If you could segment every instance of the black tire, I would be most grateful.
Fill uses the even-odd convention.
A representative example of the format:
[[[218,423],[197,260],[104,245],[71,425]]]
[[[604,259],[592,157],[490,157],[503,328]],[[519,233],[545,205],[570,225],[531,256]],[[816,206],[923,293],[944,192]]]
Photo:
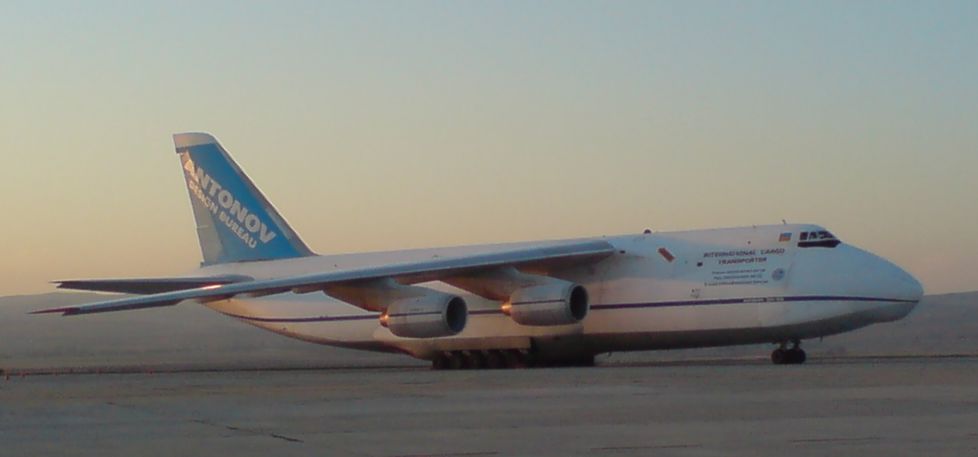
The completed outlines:
[[[803,350],[799,348],[799,349],[794,350],[795,354],[794,355],[794,359],[793,363],[797,364],[801,364],[805,363],[807,359],[807,355],[804,350]]]
[[[579,358],[575,360],[572,366],[579,367],[591,367],[595,366],[595,356],[584,356]]]
[[[465,359],[462,353],[457,351],[453,351],[447,356],[448,362],[447,367],[448,369],[457,370],[463,368],[465,365]]]
[[[779,348],[775,350],[771,353],[771,360],[773,364],[779,365],[789,363],[790,356],[787,351]]]
[[[465,358],[465,369],[481,369],[485,368],[486,364],[485,358],[482,353],[477,351],[474,351],[467,354]]]
[[[798,364],[798,353],[797,349],[789,349],[785,351],[785,364]]]
[[[528,365],[526,356],[522,352],[518,350],[509,350],[504,352],[505,367],[510,369],[517,368],[526,368]]]
[[[432,363],[431,368],[434,370],[443,370],[448,368],[449,363],[448,359],[445,354],[437,354],[433,360],[432,358]]]
[[[505,367],[505,361],[500,351],[492,350],[487,352],[486,359],[486,367],[490,369],[499,369]]]

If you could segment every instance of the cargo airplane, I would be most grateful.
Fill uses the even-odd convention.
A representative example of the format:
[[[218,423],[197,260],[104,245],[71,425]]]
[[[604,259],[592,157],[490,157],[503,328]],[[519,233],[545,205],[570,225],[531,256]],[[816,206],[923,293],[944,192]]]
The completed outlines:
[[[198,269],[181,276],[158,278],[57,281],[59,288],[135,294],[101,302],[36,311],[69,316],[177,305],[182,302],[197,302],[227,316],[276,333],[314,343],[375,351],[399,352],[432,362],[434,368],[483,368],[592,364],[596,355],[606,352],[776,343],[770,359],[777,364],[801,364],[807,358],[799,342],[906,317],[922,297],[921,283],[893,263],[842,241],[819,225],[789,224],[672,232],[652,232],[568,240],[336,255],[315,255],[212,135],[197,132],[173,135],[194,212],[203,261]]]

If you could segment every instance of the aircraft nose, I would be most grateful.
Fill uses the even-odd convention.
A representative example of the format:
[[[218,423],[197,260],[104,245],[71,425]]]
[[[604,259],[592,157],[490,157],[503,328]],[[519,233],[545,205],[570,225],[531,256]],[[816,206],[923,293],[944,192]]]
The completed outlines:
[[[898,320],[908,315],[920,301],[924,292],[920,282],[909,273],[892,262],[869,252],[849,245],[841,245],[838,253],[846,255],[846,268],[838,268],[832,272],[840,282],[849,285],[851,294],[862,298],[852,304],[853,310],[869,318],[874,322],[885,322]]]
[[[899,281],[900,285],[898,286],[899,294],[901,298],[908,301],[919,302],[923,296],[924,291],[922,285],[918,280],[908,273],[901,270],[902,275]]]
[[[891,297],[895,301],[886,307],[879,315],[880,320],[885,321],[891,321],[898,320],[908,315],[921,300],[924,292],[921,284],[917,279],[907,272],[894,264],[887,262],[889,264],[888,281],[886,281],[888,292],[887,296]]]

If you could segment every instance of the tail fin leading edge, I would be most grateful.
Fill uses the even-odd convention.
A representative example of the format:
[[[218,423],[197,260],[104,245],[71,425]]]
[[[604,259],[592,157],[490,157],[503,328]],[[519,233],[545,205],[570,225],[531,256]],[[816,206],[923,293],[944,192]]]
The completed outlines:
[[[203,257],[203,265],[237,262],[280,259],[309,256],[313,254],[305,244],[214,137],[205,133],[180,133],[173,136],[175,147],[183,168],[197,226],[197,231]]]

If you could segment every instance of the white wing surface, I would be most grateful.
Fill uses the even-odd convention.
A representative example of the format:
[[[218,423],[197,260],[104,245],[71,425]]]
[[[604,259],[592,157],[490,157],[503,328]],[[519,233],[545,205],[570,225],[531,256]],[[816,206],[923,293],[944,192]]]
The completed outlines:
[[[206,302],[227,299],[238,296],[255,297],[288,292],[310,292],[345,285],[361,285],[369,288],[372,281],[391,280],[400,284],[413,284],[472,274],[507,267],[550,270],[588,262],[595,262],[612,254],[615,250],[609,243],[599,240],[592,240],[466,256],[440,258],[416,262],[401,263],[272,279],[209,285],[190,289],[117,299],[83,305],[45,309],[34,313],[60,313],[66,316],[169,306],[187,300]]]

